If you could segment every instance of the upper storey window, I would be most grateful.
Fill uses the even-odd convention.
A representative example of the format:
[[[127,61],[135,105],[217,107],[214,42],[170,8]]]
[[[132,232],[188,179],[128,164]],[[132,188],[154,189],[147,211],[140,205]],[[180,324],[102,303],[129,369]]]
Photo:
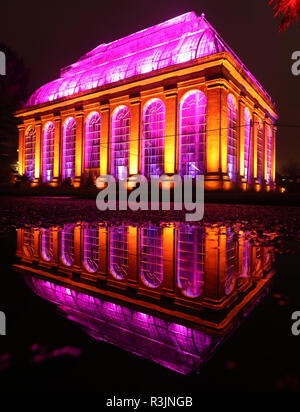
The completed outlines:
[[[248,182],[250,175],[250,160],[251,152],[250,148],[251,138],[251,119],[250,112],[248,108],[245,108],[244,115],[244,176]]]
[[[28,129],[28,130],[25,136],[25,174],[30,178],[28,179],[33,180],[35,176],[35,155],[36,135],[36,131],[34,127],[33,126]]]
[[[92,112],[87,119],[86,125],[85,144],[85,168],[89,169],[94,168],[100,169],[100,145],[101,123],[101,118],[98,112]]]
[[[76,123],[75,118],[71,117],[66,120],[64,127],[63,134],[63,178],[75,178],[75,156],[76,134]]]
[[[231,181],[235,181],[237,173],[237,112],[237,106],[235,98],[229,93],[227,103],[227,110],[228,132],[228,150],[227,154],[228,160],[228,174]]]
[[[130,126],[130,112],[127,106],[119,106],[115,111],[112,118],[112,131],[111,154],[111,174],[118,179],[125,179],[128,174],[129,162],[129,148]]]
[[[54,154],[54,149],[55,127],[53,123],[53,122],[48,122],[45,127],[44,131],[43,140],[43,178],[44,182],[49,182],[52,180],[53,176]]]
[[[183,98],[180,105],[180,127],[179,150],[179,173],[183,176],[189,176],[194,177],[205,173],[206,132],[206,111],[207,103],[206,96],[200,91],[196,90],[187,93]]]

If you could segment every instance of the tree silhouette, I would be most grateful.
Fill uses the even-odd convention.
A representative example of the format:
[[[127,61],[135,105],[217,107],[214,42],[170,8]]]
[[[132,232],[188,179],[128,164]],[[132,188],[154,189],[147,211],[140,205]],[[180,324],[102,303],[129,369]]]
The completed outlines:
[[[280,15],[282,16],[282,20],[279,26],[279,31],[287,30],[285,29],[294,21],[300,21],[300,0],[270,0],[269,3],[274,5],[275,17],[279,16]]]

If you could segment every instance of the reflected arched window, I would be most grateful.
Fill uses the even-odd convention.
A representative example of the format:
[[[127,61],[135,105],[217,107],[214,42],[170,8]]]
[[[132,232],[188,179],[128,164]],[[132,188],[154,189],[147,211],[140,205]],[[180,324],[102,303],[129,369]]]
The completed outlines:
[[[142,172],[146,177],[159,176],[164,173],[164,157],[165,135],[165,104],[159,99],[151,99],[146,105],[143,112],[143,128],[142,151]]]
[[[257,126],[257,177],[260,184],[262,184],[264,176],[264,159],[263,161],[264,155],[264,140],[263,125],[261,121],[262,120],[259,120]]]
[[[45,229],[43,230],[42,231],[42,252],[43,258],[47,261],[51,261],[53,257],[53,231],[50,229]]]
[[[111,154],[111,174],[118,179],[124,179],[128,175],[129,161],[129,148],[130,126],[130,112],[127,106],[119,106],[114,112],[112,119],[112,131]]]
[[[194,177],[205,173],[206,131],[206,109],[207,103],[206,96],[200,91],[195,90],[188,93],[182,99],[180,106],[180,127],[179,150],[179,173],[183,176],[189,176]]]
[[[63,178],[75,178],[75,156],[76,134],[76,123],[75,118],[71,117],[66,120],[64,125],[63,134],[63,166],[62,170],[63,174]]]
[[[74,262],[74,227],[72,226],[65,226],[61,233],[61,255],[63,263],[67,266],[72,266]]]
[[[141,258],[140,256],[141,276],[142,280],[148,287],[152,288],[156,288],[160,286],[163,280],[163,232],[161,227],[154,227],[142,228],[141,231]]]
[[[270,185],[272,178],[272,131],[270,126],[267,126],[267,181]]]
[[[43,181],[45,182],[49,182],[52,180],[53,176],[54,154],[54,145],[55,131],[55,127],[53,122],[48,122],[45,127],[43,137]]]
[[[125,227],[115,227],[110,230],[110,253],[109,251],[110,270],[112,274],[116,279],[121,280],[126,279],[128,272],[128,227],[124,226]]]
[[[93,273],[97,271],[99,264],[99,229],[96,227],[90,227],[84,229],[83,251],[84,257],[84,263],[87,270]]]
[[[237,271],[237,257],[236,242],[232,233],[228,230],[227,229],[226,244],[226,268],[225,281],[224,290],[226,295],[228,295],[232,292],[235,285],[235,279]]]
[[[85,145],[85,168],[90,169],[96,168],[99,169],[100,167],[100,148],[101,122],[101,118],[98,112],[92,112],[88,117],[86,122]]]
[[[250,147],[251,139],[251,117],[250,112],[248,108],[245,108],[244,113],[244,176],[247,181],[247,183],[250,177],[250,161],[251,151]]]
[[[28,176],[30,180],[33,180],[35,176],[35,157],[36,135],[36,131],[34,127],[32,125],[27,131],[25,137],[25,174]]]
[[[23,243],[24,249],[25,254],[30,257],[34,255],[34,229],[32,228],[25,228],[24,231],[24,239]]]
[[[237,172],[237,159],[238,147],[237,135],[238,137],[237,128],[237,107],[235,98],[229,93],[227,103],[227,110],[228,132],[228,151],[227,155],[228,159],[227,158],[228,168],[228,174],[231,181],[235,181]]]
[[[193,298],[199,297],[203,293],[204,279],[204,253],[205,233],[202,228],[194,228],[183,226],[178,227],[177,268],[177,283],[183,294],[188,297]]]

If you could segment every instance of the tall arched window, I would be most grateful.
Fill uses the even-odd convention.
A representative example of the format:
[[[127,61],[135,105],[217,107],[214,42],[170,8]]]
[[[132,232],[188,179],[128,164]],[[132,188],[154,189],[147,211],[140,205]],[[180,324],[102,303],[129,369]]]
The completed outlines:
[[[250,162],[251,150],[250,146],[251,142],[251,117],[250,112],[248,108],[245,108],[244,113],[244,176],[247,181],[247,183],[250,177]]]
[[[267,126],[267,182],[270,184],[272,180],[272,130],[270,126]]]
[[[146,228],[141,228],[141,253],[140,257],[141,275],[142,280],[148,287],[153,288],[158,288],[161,284],[163,280],[163,232],[162,228],[158,227],[151,226]]]
[[[119,106],[114,112],[112,118],[112,131],[111,154],[111,174],[118,179],[124,179],[128,175],[129,161],[129,148],[130,126],[130,112],[127,106]]]
[[[85,145],[85,169],[100,169],[100,145],[101,123],[101,118],[98,112],[92,112],[88,117],[86,122]]]
[[[164,157],[165,135],[165,104],[159,99],[151,99],[146,105],[143,112],[143,128],[142,151],[142,172],[146,177],[159,176],[164,173]]]
[[[263,161],[264,153],[264,140],[263,125],[261,121],[262,120],[259,120],[257,126],[257,177],[260,184],[262,184],[264,176],[264,159]]]
[[[52,229],[44,229],[41,234],[42,236],[42,252],[43,258],[47,261],[51,261],[53,257],[53,233]]]
[[[69,117],[66,121],[64,125],[63,134],[63,168],[62,172],[63,178],[75,178],[75,156],[76,134],[76,121],[73,117]]]
[[[28,129],[26,134],[25,137],[25,174],[30,178],[28,179],[33,180],[35,176],[35,155],[36,135],[36,131],[34,127],[33,126]]]
[[[25,228],[24,231],[24,239],[23,241],[24,251],[27,256],[33,256],[34,254],[34,229],[32,228]]]
[[[194,228],[183,226],[178,228],[177,268],[177,283],[183,294],[188,297],[193,298],[199,297],[202,293],[204,284],[204,255],[205,233],[202,228]]]
[[[234,97],[229,93],[227,103],[227,110],[228,132],[228,151],[227,155],[228,161],[227,160],[228,166],[228,174],[231,181],[235,181],[237,172],[237,149],[238,151],[237,142],[238,144],[237,138],[238,134],[237,133],[237,105]]]
[[[226,239],[226,268],[225,281],[224,290],[226,295],[228,295],[232,292],[235,285],[236,276],[237,272],[237,244],[232,232],[228,229],[227,228]]]
[[[74,227],[72,226],[65,226],[61,233],[61,255],[63,263],[67,266],[72,266],[74,262]]]
[[[187,93],[183,98],[180,105],[180,126],[179,149],[179,173],[183,176],[189,176],[193,177],[205,173],[206,131],[206,114],[207,100],[205,95],[200,91],[194,90]]]
[[[54,154],[54,149],[55,127],[53,123],[54,122],[48,122],[45,127],[43,137],[43,178],[44,182],[48,182],[52,180],[53,176]]]
[[[128,226],[121,226],[119,227],[115,227],[110,230],[110,252],[109,256],[110,264],[110,269],[112,274],[116,279],[121,280],[126,279],[128,272]]]
[[[99,229],[96,227],[89,227],[84,229],[83,250],[84,258],[84,262],[86,269],[90,272],[96,272],[98,268],[99,264]]]

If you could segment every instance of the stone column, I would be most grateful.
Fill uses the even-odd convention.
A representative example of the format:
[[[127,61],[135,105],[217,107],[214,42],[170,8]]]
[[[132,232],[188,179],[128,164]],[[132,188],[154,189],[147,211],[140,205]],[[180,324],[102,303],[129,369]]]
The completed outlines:
[[[110,126],[110,111],[109,107],[106,107],[101,109],[101,138],[100,161],[100,175],[105,175],[109,173],[110,167],[108,169],[109,161],[109,148]]]
[[[61,119],[60,115],[56,115],[54,118],[55,131],[54,144],[54,157],[53,174],[53,178],[51,182],[51,186],[58,186],[61,180],[61,170],[62,148],[62,141],[61,137],[62,133]]]
[[[163,228],[163,281],[162,285],[163,287],[163,291],[171,295],[175,294],[175,276],[176,272],[175,267],[175,231],[174,227]]]
[[[35,149],[35,177],[32,184],[37,185],[40,181],[41,176],[42,160],[42,123],[40,119],[38,119],[35,123],[36,136]]]
[[[257,142],[258,134],[258,126],[259,118],[256,112],[253,112],[253,139],[253,151],[252,149],[253,154],[252,159],[252,170],[253,182],[258,185],[258,158],[257,154],[258,148]]]
[[[139,154],[140,137],[141,123],[141,104],[140,99],[135,99],[130,102],[130,130],[129,153],[129,175],[133,175],[138,174],[140,169]]]
[[[177,88],[165,93],[166,116],[165,139],[165,162],[164,173],[174,175],[176,167],[175,164],[175,157],[177,142],[177,138],[178,134],[177,129],[177,92],[178,94]]]
[[[19,125],[18,124],[19,137],[18,156],[18,171],[19,175],[23,175],[25,170],[25,128],[23,124]]]
[[[272,146],[272,164],[271,175],[272,183],[274,184],[276,180],[276,134],[277,128],[273,126]]]
[[[138,263],[139,259],[138,236],[138,228],[133,226],[129,226],[128,229],[128,283],[133,286],[137,286],[139,282],[138,275]]]
[[[239,166],[239,172],[240,178],[243,183],[246,181],[244,176],[245,172],[245,114],[245,103],[243,99],[241,99],[240,98],[238,107],[239,115],[239,126],[237,135],[239,136],[238,152]]]

